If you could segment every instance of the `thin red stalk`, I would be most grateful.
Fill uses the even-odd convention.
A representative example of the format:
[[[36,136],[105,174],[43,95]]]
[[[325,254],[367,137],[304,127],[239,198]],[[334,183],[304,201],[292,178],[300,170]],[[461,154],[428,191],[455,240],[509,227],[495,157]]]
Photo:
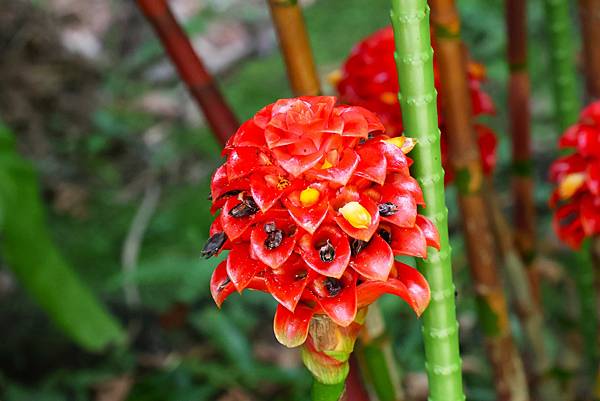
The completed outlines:
[[[342,399],[344,401],[370,401],[369,397],[362,379],[360,368],[355,356],[353,355],[350,359],[350,371],[348,376],[346,380],[346,388],[344,396]]]
[[[211,128],[219,141],[223,145],[239,126],[237,119],[221,94],[212,77],[203,64],[199,56],[194,50],[188,37],[175,18],[166,0],[137,0],[137,4],[154,28],[164,47],[176,68],[181,78],[185,82],[207,120]]]
[[[581,22],[583,41],[583,49],[587,82],[588,93],[591,98],[600,99],[600,0],[579,0]]]
[[[296,96],[307,95],[317,95],[321,92],[319,79],[313,57],[302,11],[297,0],[268,0],[271,12],[272,19],[278,35],[281,51],[285,60],[289,81],[293,92]]]
[[[506,0],[506,22],[508,38],[508,59],[510,71],[510,76],[508,92],[509,100],[510,130],[512,141],[514,214],[515,222],[515,238],[517,246],[527,266],[531,268],[535,253],[536,224],[535,219],[534,186],[532,174],[532,160],[530,122],[530,81],[527,69],[527,15],[526,11],[527,1],[523,0]],[[528,272],[534,298],[539,304],[539,275],[532,267]]]

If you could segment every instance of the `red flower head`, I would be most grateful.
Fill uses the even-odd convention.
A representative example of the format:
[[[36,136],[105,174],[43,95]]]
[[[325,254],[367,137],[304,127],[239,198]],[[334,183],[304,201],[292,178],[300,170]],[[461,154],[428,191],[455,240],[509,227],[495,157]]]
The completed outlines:
[[[600,206],[600,101],[595,101],[581,112],[579,122],[567,129],[559,140],[559,148],[574,150],[571,154],[558,158],[552,165],[550,169],[550,180],[558,185],[550,198],[550,206],[554,209],[553,224],[559,238],[573,248],[579,248],[584,238],[595,235],[600,234],[600,215],[597,211]]]
[[[203,251],[204,256],[217,255],[222,249],[229,250],[228,258],[215,269],[211,283],[211,292],[218,306],[234,291],[242,292],[245,288],[269,292],[279,302],[274,323],[276,338],[289,348],[303,344],[307,338],[313,317],[326,317],[343,329],[357,321],[357,313],[386,292],[402,297],[419,315],[429,303],[429,287],[422,275],[415,269],[394,260],[395,255],[426,257],[427,246],[439,247],[438,233],[431,222],[417,213],[417,205],[424,205],[419,185],[409,172],[410,160],[405,155],[416,143],[405,137],[390,138],[383,134],[384,127],[375,115],[361,107],[335,106],[335,97],[302,97],[280,100],[264,108],[242,125],[223,150],[228,160],[213,175],[211,187],[214,211],[221,210],[210,230],[210,238]]]
[[[401,135],[403,131],[402,118],[397,96],[399,89],[398,76],[394,57],[395,47],[392,28],[388,27],[376,32],[357,44],[343,66],[340,76],[336,83],[337,89],[343,102],[364,107],[375,112],[386,127],[386,132],[392,136]],[[485,78],[485,70],[482,65],[471,62],[468,68],[468,74],[472,105],[473,115],[492,114],[496,112],[490,96],[481,89],[482,82]],[[482,161],[483,170],[487,174],[491,173],[496,163],[496,149],[497,141],[494,132],[489,128],[478,124],[476,128]],[[443,113],[439,113],[440,125],[442,133],[442,162],[446,171],[445,183],[453,182],[453,173],[447,163],[447,148],[444,132]],[[440,90],[439,72],[434,59],[434,74],[436,90]],[[441,110],[441,96],[438,96],[438,109]]]

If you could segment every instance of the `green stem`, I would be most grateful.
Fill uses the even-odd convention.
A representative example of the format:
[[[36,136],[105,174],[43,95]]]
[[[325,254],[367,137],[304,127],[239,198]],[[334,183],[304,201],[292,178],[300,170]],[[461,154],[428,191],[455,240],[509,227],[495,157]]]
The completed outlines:
[[[311,394],[311,401],[340,401],[343,394],[345,385],[344,382],[337,384],[333,385],[329,385],[323,384],[315,380],[313,383]]]
[[[361,365],[361,370],[367,382],[373,389],[379,401],[401,401],[405,399],[401,383],[401,373],[396,362],[389,336],[385,330],[385,323],[381,309],[377,302],[370,306],[362,333],[360,339],[360,345],[358,350],[359,361]]]
[[[394,28],[397,54],[396,58],[401,92],[399,96],[406,134],[417,139],[418,145],[413,152],[414,160],[414,175],[420,182],[427,206],[421,212],[433,221],[439,230],[442,250],[438,252],[430,248],[427,260],[418,259],[418,266],[428,280],[431,290],[431,303],[423,315],[423,331],[425,347],[426,368],[429,380],[430,401],[460,401],[465,399],[463,391],[454,294],[456,289],[453,284],[443,178],[444,173],[441,164],[440,141],[433,73],[433,52],[430,39],[429,9],[425,0],[392,0],[392,10],[391,17]]]
[[[571,125],[576,122],[581,105],[578,97],[575,60],[575,53],[573,43],[574,35],[572,29],[573,24],[570,17],[568,0],[544,0],[549,34],[555,108],[555,114],[562,132]]]

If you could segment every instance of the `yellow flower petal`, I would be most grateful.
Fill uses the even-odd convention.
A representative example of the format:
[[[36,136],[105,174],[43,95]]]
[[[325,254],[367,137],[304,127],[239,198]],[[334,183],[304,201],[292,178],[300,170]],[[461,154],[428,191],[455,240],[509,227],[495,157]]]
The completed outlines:
[[[305,189],[300,193],[300,201],[303,207],[309,207],[317,203],[320,197],[320,193],[317,189],[311,188],[310,187]]]
[[[323,164],[320,168],[323,169],[327,169],[333,166],[328,159],[325,159],[324,163]]]
[[[578,189],[584,184],[585,180],[585,173],[572,173],[563,178],[560,182],[558,186],[558,192],[561,199],[568,199],[573,196]]]
[[[417,142],[414,138],[411,138],[403,136],[399,136],[399,137],[390,138],[383,141],[392,144],[400,148],[404,154],[408,153],[413,149]]]
[[[359,229],[363,229],[368,228],[371,223],[372,218],[370,213],[359,203],[354,201],[348,203],[338,210],[346,220],[354,227]]]

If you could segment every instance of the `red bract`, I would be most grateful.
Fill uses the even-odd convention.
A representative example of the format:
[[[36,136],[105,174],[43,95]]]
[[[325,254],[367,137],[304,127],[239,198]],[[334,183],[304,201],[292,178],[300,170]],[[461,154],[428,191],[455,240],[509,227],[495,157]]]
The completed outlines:
[[[399,90],[398,77],[394,57],[395,47],[392,27],[387,27],[373,34],[357,44],[342,67],[341,74],[336,83],[337,89],[343,102],[364,107],[376,113],[386,127],[386,132],[391,136],[401,135],[403,131],[402,119],[397,94]],[[479,64],[471,62],[468,68],[468,79],[472,105],[473,115],[495,114],[495,108],[490,96],[481,89],[482,82],[485,78],[485,68]],[[496,137],[491,129],[479,124],[476,128],[484,173],[489,174],[494,169],[496,162]],[[445,182],[449,184],[453,179],[453,173],[446,162],[447,146],[444,133],[443,108],[441,102],[441,96],[437,96],[441,131],[443,164],[446,171]],[[434,73],[436,90],[440,91],[439,74],[434,58]]]
[[[227,161],[213,175],[211,187],[214,211],[220,212],[211,228],[211,237],[202,253],[207,257],[229,249],[228,258],[217,267],[211,281],[211,292],[218,306],[233,292],[253,289],[270,293],[279,303],[274,324],[277,339],[286,346],[298,346],[306,340],[312,316],[326,317],[341,327],[349,327],[357,319],[357,313],[385,293],[395,294],[405,300],[420,315],[429,303],[429,287],[422,275],[413,268],[394,261],[394,255],[426,257],[428,245],[439,248],[439,238],[433,223],[417,213],[417,205],[424,205],[421,190],[409,172],[410,160],[405,155],[416,143],[405,137],[391,139],[383,133],[384,127],[375,115],[361,107],[336,106],[334,97],[303,97],[282,100],[264,108],[242,126],[228,142],[224,151]]]
[[[569,155],[558,158],[552,165],[550,171],[550,180],[558,185],[550,198],[550,206],[554,209],[553,224],[559,238],[570,246],[575,249],[579,248],[584,238],[600,234],[600,215],[597,211],[600,207],[600,139],[600,101],[596,101],[582,111],[578,122],[566,130],[559,140],[559,148],[573,150]]]

